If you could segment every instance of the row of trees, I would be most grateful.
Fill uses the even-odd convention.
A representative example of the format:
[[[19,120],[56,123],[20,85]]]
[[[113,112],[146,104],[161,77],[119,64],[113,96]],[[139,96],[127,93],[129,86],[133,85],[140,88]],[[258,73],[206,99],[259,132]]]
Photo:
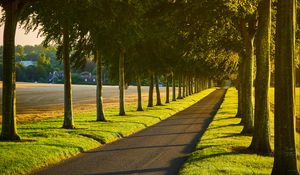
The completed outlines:
[[[239,104],[237,117],[242,117],[241,124],[244,126],[241,134],[249,135],[253,136],[251,144],[248,149],[258,154],[267,155],[272,154],[270,143],[270,132],[269,115],[270,111],[269,100],[270,74],[271,54],[275,55],[275,159],[272,174],[299,174],[297,162],[295,139],[295,108],[294,97],[295,79],[294,75],[296,54],[295,56],[296,10],[296,0],[278,0],[274,6],[272,11],[272,0],[232,1],[224,1],[215,0],[211,1],[192,2],[194,10],[204,12],[200,18],[204,22],[199,23],[199,29],[204,30],[209,40],[204,40],[204,42],[211,42],[207,45],[211,45],[218,51],[225,50],[239,54],[239,59],[238,82],[237,86],[239,93]],[[255,78],[255,94],[253,94],[253,81]],[[276,20],[276,24],[272,25],[272,18]],[[199,36],[191,36],[195,39],[199,40]],[[254,68],[256,68],[256,74],[254,74]],[[192,17],[191,21],[195,22],[196,22]]]
[[[64,68],[65,98],[65,110],[63,127],[69,129],[74,128],[73,109],[72,111],[71,66],[79,68],[85,65],[88,58],[93,58],[96,63],[97,77],[101,77],[103,61],[104,61],[112,79],[118,79],[120,90],[120,115],[125,115],[124,102],[124,93],[125,85],[133,81],[137,82],[139,95],[139,110],[141,110],[140,80],[148,79],[150,89],[148,107],[153,106],[153,87],[155,81],[157,93],[159,94],[158,80],[161,76],[165,77],[167,86],[172,79],[173,91],[173,100],[175,100],[175,80],[179,81],[178,99],[207,87],[211,79],[217,77],[209,76],[204,72],[213,71],[218,72],[218,67],[213,67],[213,63],[199,59],[194,55],[189,54],[187,48],[182,46],[185,39],[179,30],[179,24],[174,23],[175,11],[183,2],[176,3],[165,1],[156,2],[122,1],[110,1],[106,0],[100,1],[71,0],[57,1],[27,1],[17,0],[15,1],[1,1],[5,19],[3,59],[3,124],[1,136],[2,140],[16,140],[20,139],[16,132],[15,115],[15,66],[14,37],[17,22],[21,23],[27,31],[40,28],[40,34],[45,36],[44,46],[54,43],[57,44],[57,58],[63,62]],[[105,121],[102,105],[102,79],[97,78],[97,121]],[[225,71],[220,71],[219,76],[226,77]],[[161,101],[158,96],[157,105],[162,105]]]
[[[172,81],[173,89],[175,95],[175,79],[178,79],[179,88],[178,95],[179,99],[192,92],[192,86],[198,91],[207,86],[212,78],[217,80],[232,77],[233,73],[238,72],[239,108],[237,117],[242,117],[243,130],[241,134],[253,135],[252,143],[249,148],[258,154],[270,154],[269,104],[268,91],[270,84],[270,56],[275,44],[275,157],[273,174],[298,174],[295,147],[294,81],[295,39],[295,17],[296,0],[278,0],[273,11],[277,13],[272,16],[271,0],[263,0],[238,1],[230,0],[178,0],[174,1],[164,0],[151,1],[125,0],[23,0],[0,1],[5,13],[3,87],[3,124],[1,138],[5,140],[14,140],[19,139],[15,127],[15,73],[14,36],[17,22],[21,22],[28,31],[36,29],[41,26],[40,33],[45,36],[44,45],[48,45],[53,42],[57,44],[57,56],[64,62],[65,85],[65,113],[64,128],[74,128],[71,92],[71,66],[80,67],[86,62],[86,58],[92,56],[97,66],[97,77],[101,77],[103,61],[111,73],[112,78],[118,79],[120,90],[120,115],[125,115],[124,102],[124,90],[126,82],[137,81],[139,96],[139,106],[138,110],[142,110],[140,88],[140,81],[147,78],[150,85],[148,107],[153,105],[152,98],[154,82],[158,87],[158,77],[164,75],[167,83]],[[97,78],[97,121],[105,121],[102,105],[102,80]],[[275,25],[271,25],[272,17],[276,20],[276,42],[273,42]],[[254,78],[256,82],[255,94],[253,94],[253,82]],[[157,105],[162,104],[158,97]],[[171,100],[176,100],[174,94]],[[252,102],[255,95],[255,104]],[[256,66],[256,74],[253,73]]]

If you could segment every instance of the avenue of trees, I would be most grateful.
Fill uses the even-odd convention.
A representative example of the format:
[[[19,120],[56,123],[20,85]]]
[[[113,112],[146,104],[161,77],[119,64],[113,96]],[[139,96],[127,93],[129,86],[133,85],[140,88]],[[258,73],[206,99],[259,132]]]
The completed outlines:
[[[225,79],[234,79],[239,95],[239,104],[237,116],[241,118],[241,123],[243,127],[241,134],[253,136],[251,144],[248,149],[257,154],[271,155],[269,117],[270,109],[269,102],[270,74],[271,60],[275,60],[275,137],[274,164],[272,174],[298,174],[295,138],[295,102],[294,89],[295,83],[296,37],[296,0],[279,0],[275,2],[268,0],[156,0],[54,0],[0,0],[3,11],[4,35],[3,58],[3,119],[0,140],[10,141],[19,140],[16,127],[16,108],[15,104],[16,96],[16,61],[14,37],[18,22],[28,31],[37,30],[45,37],[44,46],[49,46],[53,44],[57,47],[57,58],[62,62],[64,71],[65,103],[65,110],[63,128],[70,129],[75,128],[75,120],[73,116],[71,69],[81,68],[91,59],[95,62],[97,75],[97,107],[97,121],[105,122],[105,116],[102,101],[102,68],[104,63],[108,70],[110,78],[119,84],[120,96],[119,116],[126,115],[124,100],[126,85],[133,81],[137,84],[138,102],[138,111],[142,111],[141,88],[141,80],[147,80],[149,87],[148,107],[153,107],[153,95],[155,86],[157,96],[156,105],[162,105],[159,88],[159,80],[163,80],[167,88],[166,103],[177,100],[212,86],[212,80],[217,81]],[[173,97],[169,96],[169,87],[173,92]],[[176,84],[178,88],[177,93],[175,88]]]

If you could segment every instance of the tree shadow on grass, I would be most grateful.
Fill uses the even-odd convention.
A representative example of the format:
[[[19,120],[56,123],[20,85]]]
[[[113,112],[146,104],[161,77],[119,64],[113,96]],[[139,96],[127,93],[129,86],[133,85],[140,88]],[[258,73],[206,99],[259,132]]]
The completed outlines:
[[[235,117],[225,117],[227,118],[222,118],[214,119],[214,121],[221,121],[225,120],[238,119]]]
[[[33,139],[24,139],[13,141],[9,141],[1,140],[0,138],[0,142],[5,143],[26,143],[37,142],[37,140]]]
[[[197,158],[193,159],[190,161],[188,162],[196,162],[201,161],[205,159],[216,158],[222,156],[229,156],[243,154],[253,154],[253,152],[249,151],[247,147],[240,146],[238,147],[232,147],[231,150],[233,151],[229,152],[225,152],[213,154],[205,155],[206,156],[201,156]],[[207,148],[210,146],[205,147]]]
[[[218,136],[213,138],[207,139],[203,139],[203,141],[215,140],[216,139],[229,138],[233,137],[244,136],[238,133],[233,133],[231,134],[230,134],[222,136]]]
[[[224,125],[213,127],[208,128],[210,129],[218,129],[228,127],[240,126],[240,124],[229,124],[228,125]]]

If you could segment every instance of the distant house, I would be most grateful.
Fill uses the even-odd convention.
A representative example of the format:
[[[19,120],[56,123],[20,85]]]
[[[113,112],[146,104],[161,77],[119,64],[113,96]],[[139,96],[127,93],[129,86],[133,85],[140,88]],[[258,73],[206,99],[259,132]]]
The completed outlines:
[[[18,63],[24,66],[24,67],[33,66],[37,66],[38,62],[37,64],[37,61],[19,61]]]
[[[91,82],[95,83],[96,81],[96,76],[94,76],[89,72],[82,72],[80,75],[80,76],[83,80],[85,82]]]

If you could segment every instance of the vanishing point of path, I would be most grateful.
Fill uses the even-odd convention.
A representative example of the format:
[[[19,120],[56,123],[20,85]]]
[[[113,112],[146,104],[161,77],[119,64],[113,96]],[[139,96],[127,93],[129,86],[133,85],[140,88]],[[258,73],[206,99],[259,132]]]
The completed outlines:
[[[196,144],[198,139],[202,136],[204,132],[218,108],[225,93],[225,90],[221,89],[213,92],[203,99],[192,106],[159,123],[132,135],[101,147],[81,154],[75,157],[54,165],[35,173],[41,175],[120,175],[147,174],[160,175],[164,174],[173,175],[177,174],[178,170],[185,160]]]

